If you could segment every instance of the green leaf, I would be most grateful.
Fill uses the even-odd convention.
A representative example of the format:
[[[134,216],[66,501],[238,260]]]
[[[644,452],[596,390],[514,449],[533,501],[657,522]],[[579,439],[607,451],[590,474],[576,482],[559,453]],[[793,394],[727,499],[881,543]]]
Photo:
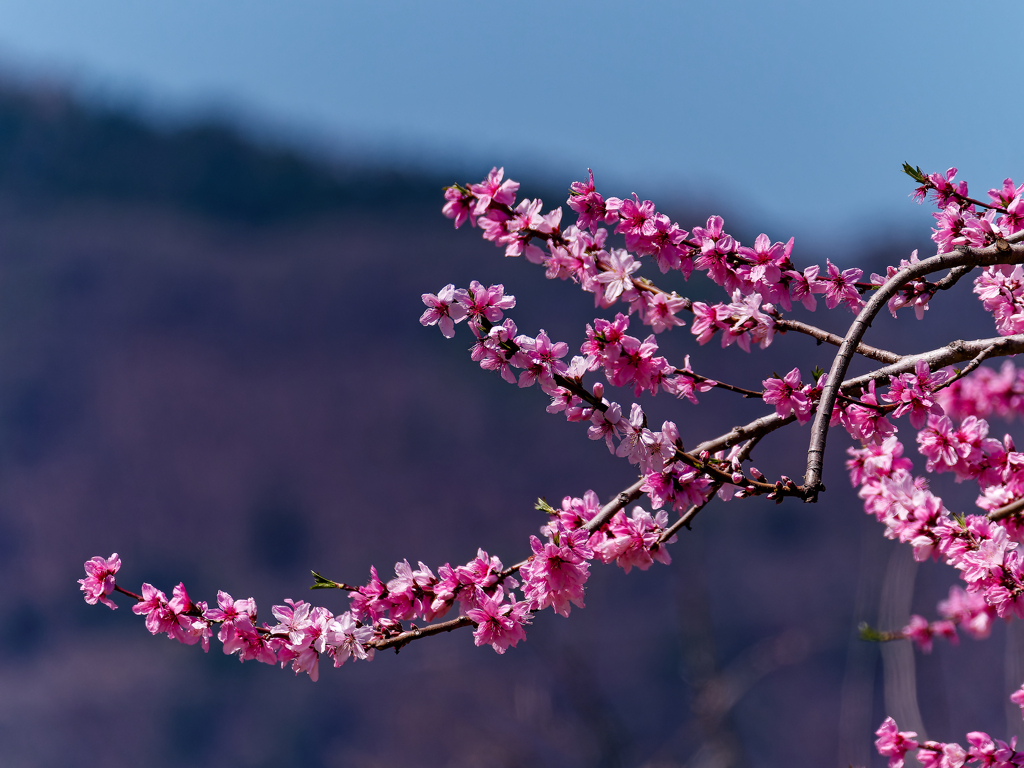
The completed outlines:
[[[535,504],[535,509],[549,515],[553,515],[557,514],[557,511],[547,503],[543,497],[538,497],[537,501]]]
[[[915,167],[905,162],[903,164],[903,172],[905,173],[917,182],[922,184],[926,182],[925,175],[919,167]]]
[[[882,642],[884,638],[881,632],[873,628],[866,622],[861,622],[858,628],[860,640],[870,642]]]
[[[314,583],[309,589],[339,589],[343,588],[341,584],[324,577],[316,571],[311,571],[314,578]]]

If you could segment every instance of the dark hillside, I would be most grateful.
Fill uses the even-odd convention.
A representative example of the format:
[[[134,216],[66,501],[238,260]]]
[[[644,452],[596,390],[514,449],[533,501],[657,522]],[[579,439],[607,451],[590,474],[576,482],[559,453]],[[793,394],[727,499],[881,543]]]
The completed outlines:
[[[94,199],[159,205],[250,223],[267,223],[344,209],[421,200],[441,187],[441,180],[405,176],[389,169],[322,167],[293,151],[255,146],[224,125],[208,124],[161,131],[125,113],[84,105],[59,92],[35,93],[8,87],[0,90],[0,192],[21,199],[43,201]]]

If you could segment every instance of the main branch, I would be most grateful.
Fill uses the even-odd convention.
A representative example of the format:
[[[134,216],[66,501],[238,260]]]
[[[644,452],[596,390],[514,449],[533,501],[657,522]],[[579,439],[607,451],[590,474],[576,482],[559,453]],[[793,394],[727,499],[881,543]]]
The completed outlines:
[[[1015,244],[1024,239],[1024,231],[984,248],[966,248],[941,254],[903,268],[884,284],[864,306],[851,326],[834,360],[822,392],[813,424],[808,454],[804,485],[810,491],[806,500],[813,503],[822,487],[821,481],[824,453],[832,411],[842,382],[853,356],[873,319],[892,297],[908,282],[942,270],[955,270],[956,280],[967,272],[966,268],[1001,264],[1018,264],[1024,261],[1024,245]]]

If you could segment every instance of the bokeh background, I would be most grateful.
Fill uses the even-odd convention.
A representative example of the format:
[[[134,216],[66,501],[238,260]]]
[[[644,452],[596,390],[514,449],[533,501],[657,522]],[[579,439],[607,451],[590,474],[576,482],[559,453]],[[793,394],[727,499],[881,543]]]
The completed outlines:
[[[887,712],[939,739],[961,739],[967,730],[1020,733],[1020,712],[1004,696],[1024,679],[1022,644],[1012,627],[917,658],[903,643],[880,649],[855,639],[858,621],[899,623],[911,608],[931,616],[954,576],[936,563],[917,567],[864,516],[840,469],[845,439],[833,438],[822,503],[711,505],[672,549],[673,564],[642,573],[595,567],[584,611],[537,617],[528,642],[500,657],[457,632],[308,679],[149,636],[131,611],[85,606],[75,583],[88,556],[120,552],[123,585],[185,583],[194,597],[254,596],[265,612],[285,597],[308,598],[309,569],[352,583],[401,559],[464,563],[480,546],[514,563],[542,521],[531,505],[592,489],[606,499],[633,480],[631,468],[545,408],[541,393],[508,386],[469,361],[465,333],[450,342],[418,324],[422,294],[448,283],[501,282],[519,298],[516,323],[577,344],[594,314],[590,297],[497,250],[440,216],[441,187],[500,166],[553,207],[590,166],[607,194],[649,196],[688,228],[719,212],[740,239],[796,237],[799,265],[832,261],[876,271],[918,248],[930,253],[928,210],[911,203],[903,160],[937,171],[956,164],[977,193],[1024,173],[1017,40],[1024,16],[1020,3],[694,3],[246,2],[10,1],[0,9],[0,572],[8,585],[0,598],[0,764],[14,766],[634,766],[839,766],[872,764],[871,733]],[[771,371],[829,366],[830,350],[788,337],[763,354],[700,348],[680,329],[658,339],[673,361],[692,353],[701,370],[752,387]],[[873,332],[880,345],[905,353],[994,330],[976,302],[965,294],[938,299],[924,322],[879,320]],[[711,392],[699,408],[658,398],[645,405],[656,418],[673,417],[691,444],[764,410]],[[801,474],[805,432],[766,440],[757,463],[767,473]],[[970,491],[936,481],[951,506],[971,507]],[[698,280],[677,289],[697,298],[719,295]],[[340,612],[342,595],[311,593]],[[841,316],[818,321],[842,331]]]

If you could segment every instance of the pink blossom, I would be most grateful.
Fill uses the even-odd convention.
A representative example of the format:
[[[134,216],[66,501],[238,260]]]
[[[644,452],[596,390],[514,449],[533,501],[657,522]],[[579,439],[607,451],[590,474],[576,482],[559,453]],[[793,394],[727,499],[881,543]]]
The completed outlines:
[[[623,200],[619,212],[620,221],[614,232],[625,234],[627,249],[638,250],[637,246],[646,239],[653,238],[658,232],[656,221],[656,211],[653,202],[646,200],[641,203],[635,192],[631,200],[627,199]]]
[[[652,253],[663,275],[673,269],[679,269],[684,274],[684,279],[688,279],[693,269],[692,256],[695,250],[685,242],[688,232],[682,229],[663,214],[657,214],[655,220],[656,234],[638,246],[638,252],[647,253]]]
[[[271,628],[271,634],[285,637],[288,644],[295,645],[302,642],[306,629],[310,627],[312,623],[309,617],[310,612],[313,606],[300,600],[296,602],[290,599],[285,599],[286,605],[272,606],[272,613],[280,623],[276,626]]]
[[[422,614],[428,621],[435,617],[431,606],[433,599],[433,585],[437,580],[429,568],[420,561],[418,570],[413,570],[408,561],[404,560],[396,563],[394,569],[396,577],[387,583],[389,614],[390,618],[405,621]]]
[[[868,385],[867,391],[862,393],[859,399],[865,405],[853,404],[849,405],[842,409],[840,419],[851,436],[865,442],[877,442],[894,434],[897,430],[887,419],[884,412],[878,408],[879,404],[876,392],[876,383],[873,379]]]
[[[599,498],[593,490],[587,490],[581,498],[567,496],[563,498],[560,509],[557,513],[557,521],[567,530],[574,530],[582,527],[591,520],[602,508]]]
[[[948,599],[938,604],[938,610],[940,614],[951,622],[960,626],[975,639],[982,639],[989,636],[995,615],[995,611],[987,604],[983,593],[977,592],[967,592],[960,587],[954,585],[950,589]]]
[[[751,283],[765,283],[771,285],[779,282],[782,274],[780,267],[785,264],[786,258],[784,251],[784,246],[780,241],[772,244],[767,235],[762,233],[756,238],[754,248],[744,247],[739,247],[737,252],[751,265],[748,276]]]
[[[621,313],[617,313],[614,321],[608,321],[602,318],[596,318],[593,327],[588,324],[586,328],[587,339],[581,347],[581,354],[587,357],[588,370],[596,370],[605,365],[607,358],[616,356],[629,325],[629,317]]]
[[[532,622],[528,602],[502,602],[503,596],[500,586],[493,597],[482,594],[477,599],[477,607],[466,611],[466,616],[478,625],[473,633],[475,645],[479,646],[487,644],[491,645],[497,653],[504,654],[509,646],[515,647],[519,641],[527,639],[524,627]]]
[[[567,369],[567,365],[560,359],[568,353],[568,346],[563,342],[552,343],[544,330],[540,330],[537,337],[533,338],[523,335],[516,337],[515,342],[519,349],[513,360],[513,364],[524,369],[518,380],[519,387],[529,387],[538,381],[545,394],[554,395],[559,391],[553,376],[563,374]]]
[[[570,186],[570,196],[567,201],[571,209],[578,213],[577,226],[582,229],[592,229],[599,223],[612,223],[618,220],[617,212],[607,210],[604,198],[595,190],[593,172],[588,167],[588,182],[572,182]]]
[[[512,207],[520,184],[510,179],[503,181],[504,168],[494,167],[484,181],[470,186],[470,191],[476,196],[477,200],[473,216],[480,216],[486,212],[492,203]]]
[[[253,632],[257,614],[257,607],[253,598],[242,600],[234,600],[230,594],[223,591],[218,591],[218,607],[214,609],[208,609],[204,616],[208,621],[221,623],[217,638],[226,646],[238,632],[249,633]]]
[[[657,334],[676,326],[682,326],[686,324],[675,315],[687,306],[687,301],[674,292],[670,294],[660,293],[646,293],[642,294],[644,305],[642,312],[643,322],[652,326],[652,330]]]
[[[651,452],[651,446],[654,441],[653,435],[650,430],[646,428],[646,417],[638,404],[633,402],[629,419],[620,421],[625,434],[615,454],[621,457],[628,457],[630,464],[640,463],[642,467],[647,465]]]
[[[714,380],[687,374],[693,374],[690,363],[690,355],[684,357],[684,367],[678,370],[680,375],[668,381],[663,385],[665,390],[680,399],[686,398],[695,404],[699,404],[695,392],[707,392],[714,388],[716,384]]]
[[[699,243],[701,254],[693,264],[697,269],[707,271],[709,276],[715,283],[724,287],[730,293],[739,286],[740,281],[728,258],[735,251],[737,244],[733,238],[724,232],[724,220],[718,216],[712,216],[707,221],[707,227],[695,227],[693,231],[693,239]]]
[[[530,537],[533,555],[520,570],[525,598],[530,604],[530,610],[537,611],[551,606],[556,613],[567,617],[571,610],[570,602],[580,608],[584,607],[584,585],[589,577],[589,564],[585,561],[595,556],[587,543],[589,533],[582,529],[571,532],[563,531],[560,536],[561,542],[543,544],[534,536]]]
[[[974,292],[982,302],[985,309],[993,315],[998,332],[1002,335],[1010,335],[1024,331],[1024,269],[1019,265],[997,265],[986,268],[974,281]]]
[[[803,391],[799,369],[795,368],[782,378],[771,378],[763,381],[764,391],[762,397],[765,403],[775,405],[777,414],[782,417],[787,417],[791,414],[795,415],[800,424],[805,424],[810,420],[811,404],[807,394]]]
[[[1016,704],[1022,708],[1022,711],[1024,711],[1024,684],[1019,689],[1014,692],[1010,697],[1010,701],[1015,704]]]
[[[367,618],[372,622],[388,615],[389,606],[386,601],[387,589],[379,577],[375,567],[371,565],[369,582],[355,591],[349,593],[352,611],[357,618],[362,619]]]
[[[642,342],[634,337],[624,335],[616,350],[619,354],[612,354],[613,350],[609,349],[605,359],[606,374],[611,384],[618,387],[634,385],[637,396],[646,389],[654,390],[652,383],[657,374],[669,367],[664,358],[655,356],[658,346],[655,336],[651,334]]]
[[[853,268],[841,271],[827,259],[827,276],[820,279],[811,286],[812,293],[825,293],[826,306],[831,310],[841,302],[847,305],[850,310],[856,312],[864,305],[855,285],[863,273],[861,269]]]
[[[106,559],[96,556],[85,562],[84,567],[87,575],[85,579],[78,580],[86,602],[91,605],[101,602],[113,610],[118,606],[108,597],[115,589],[115,575],[120,568],[121,562],[116,552]]]
[[[913,738],[917,736],[916,732],[899,732],[896,723],[891,717],[887,717],[876,732],[875,746],[879,754],[885,757],[889,757],[889,768],[903,768],[906,752],[919,746]]]
[[[491,323],[499,323],[503,316],[503,310],[507,310],[515,307],[517,301],[513,295],[504,296],[504,286],[500,284],[486,288],[477,281],[473,279],[468,290],[460,290],[455,292],[455,296],[465,309],[467,315],[471,322],[479,324],[482,318]]]
[[[455,300],[455,289],[453,284],[448,284],[436,294],[422,294],[423,303],[429,308],[420,316],[420,323],[425,326],[437,324],[446,338],[452,338],[454,334],[454,325],[467,317],[466,308]]]
[[[930,174],[926,177],[931,184],[933,197],[938,207],[945,207],[956,200],[957,196],[966,196],[968,192],[967,184],[963,181],[953,184],[953,180],[957,174],[958,168],[950,167],[945,174],[935,173]]]
[[[592,425],[588,430],[588,437],[592,440],[604,439],[610,452],[614,454],[615,450],[613,439],[619,437],[624,426],[621,422],[621,406],[617,403],[608,403],[605,410],[596,410],[591,418]]]
[[[818,282],[819,265],[813,265],[804,269],[803,273],[793,270],[789,270],[785,274],[790,280],[789,286],[791,299],[795,301],[801,301],[807,310],[816,311],[816,301],[813,288]],[[788,309],[788,304],[783,306]]]
[[[692,307],[695,318],[691,326],[691,331],[697,338],[698,343],[702,345],[708,342],[717,330],[730,327],[725,321],[730,318],[729,310],[725,305],[720,303],[713,306],[708,305],[702,302],[693,302]]]
[[[169,609],[166,594],[145,582],[142,586],[142,600],[132,607],[132,611],[137,614],[146,616],[146,626],[152,635],[169,631],[176,623],[176,615]]]
[[[328,621],[326,640],[334,649],[333,655],[335,667],[340,667],[350,658],[365,660],[372,659],[375,650],[364,648],[373,638],[374,633],[372,627],[366,626],[360,626],[354,616],[348,611]]]
[[[505,256],[514,257],[523,255],[526,251],[528,239],[535,233],[551,230],[545,226],[545,219],[541,214],[542,200],[538,199],[534,200],[524,199],[516,207],[509,218],[502,220],[502,233],[497,239],[497,243],[506,245]]]
[[[459,228],[465,221],[469,220],[472,226],[476,226],[475,219],[469,215],[477,203],[473,195],[466,192],[455,186],[445,188],[444,195],[446,202],[442,210],[443,214],[448,218],[454,219],[455,228]]]
[[[193,603],[189,597],[183,583],[179,583],[173,590],[171,599],[167,605],[167,609],[174,614],[174,625],[167,631],[168,637],[188,645],[200,643],[205,653],[209,651],[209,637],[213,636],[205,616],[208,612],[206,602]],[[150,616],[154,616],[158,611],[154,611]]]
[[[922,768],[962,768],[967,760],[967,753],[959,744],[928,741],[922,744],[916,756]]]
[[[937,252],[942,253],[951,251],[960,245],[964,245],[968,242],[963,235],[963,231],[973,217],[973,213],[969,210],[964,210],[957,202],[951,202],[942,211],[932,214],[937,223],[937,227],[933,228],[932,240],[937,243]]]
[[[937,468],[951,468],[959,462],[962,456],[970,452],[970,446],[963,446],[957,438],[952,422],[946,415],[937,417],[931,414],[928,418],[927,426],[918,433],[917,440],[921,454],[929,458],[926,467],[930,472]]]
[[[735,340],[744,351],[750,352],[750,341],[756,342],[763,349],[770,345],[774,335],[774,318],[762,310],[762,294],[754,293],[744,297],[738,288],[733,294],[733,302],[728,306],[729,318],[732,322],[728,333],[723,334],[722,347],[730,346]],[[766,304],[765,308],[770,309]]]
[[[276,664],[278,660],[277,653],[282,646],[282,640],[257,631],[245,632],[239,631],[230,643],[225,643],[224,652],[229,655],[237,653],[240,662],[254,660],[268,664]]]
[[[596,276],[596,280],[605,285],[604,299],[609,305],[617,300],[623,293],[631,291],[633,287],[633,282],[630,276],[640,267],[640,263],[633,258],[626,250],[614,249],[610,252],[607,262],[607,268]]]

